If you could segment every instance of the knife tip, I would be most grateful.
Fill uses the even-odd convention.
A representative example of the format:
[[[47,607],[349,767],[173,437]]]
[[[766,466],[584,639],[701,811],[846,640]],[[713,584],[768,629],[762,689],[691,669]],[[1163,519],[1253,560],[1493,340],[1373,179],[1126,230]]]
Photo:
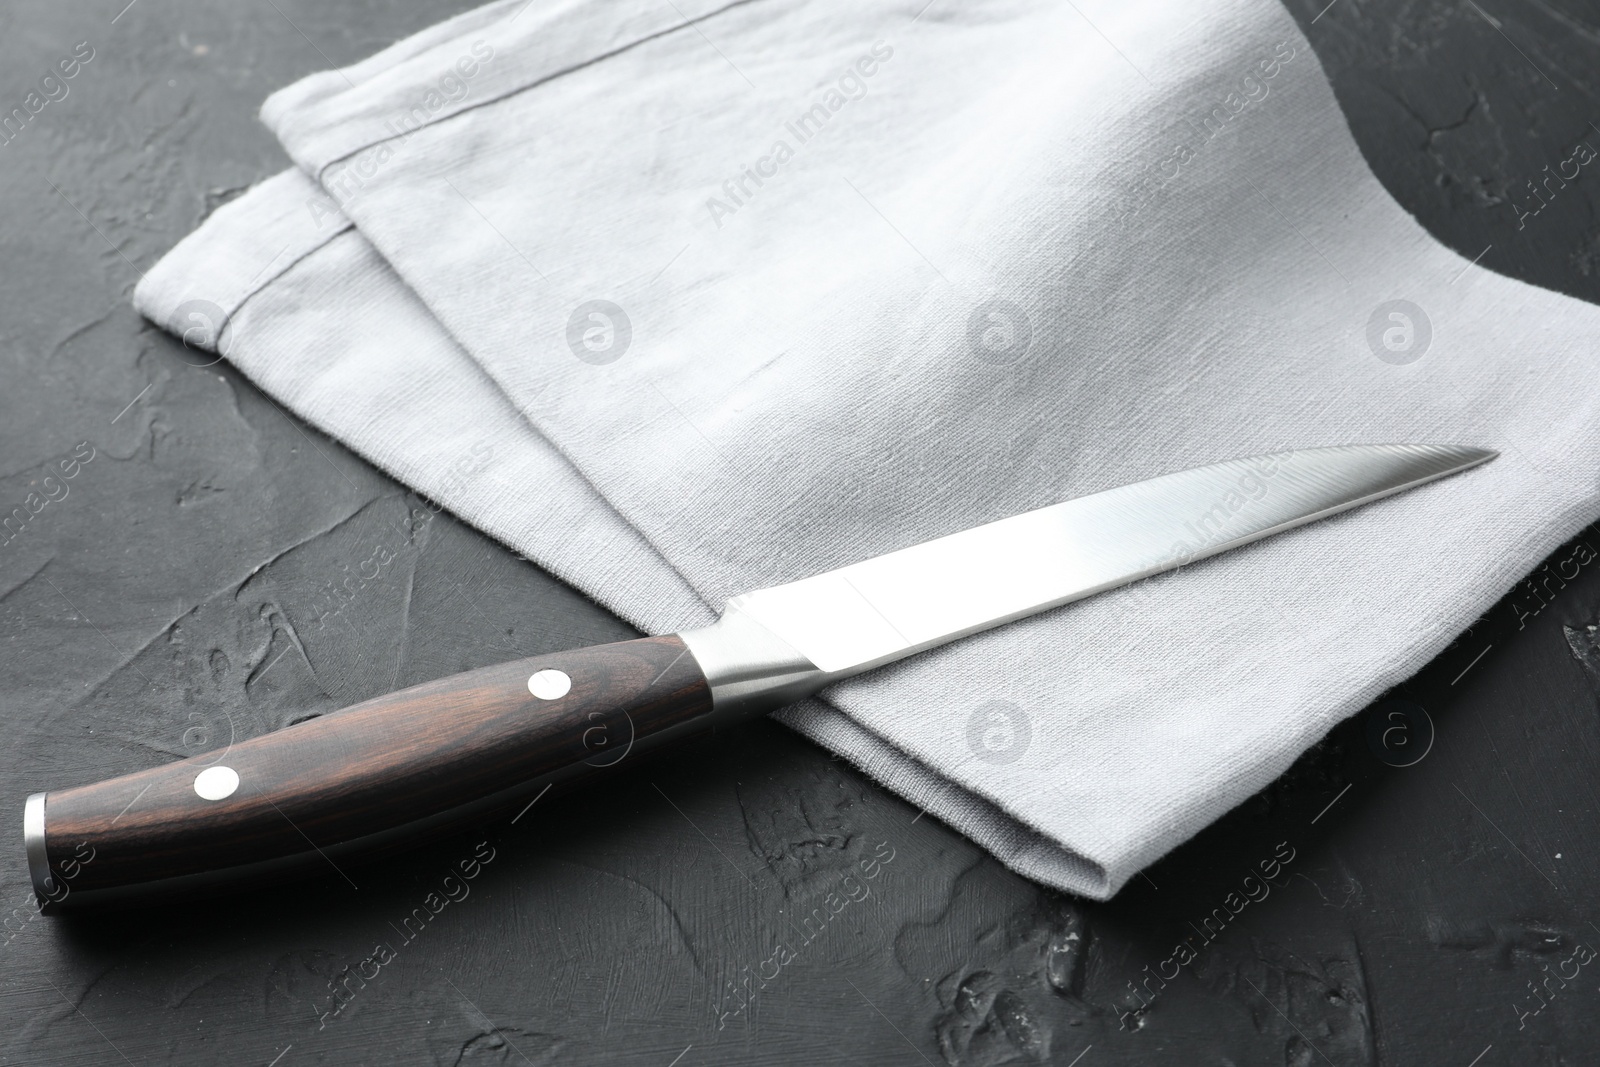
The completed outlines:
[[[1425,454],[1431,453],[1430,465],[1437,464],[1439,476],[1465,470],[1478,466],[1493,460],[1500,455],[1498,450],[1468,445],[1451,444],[1447,445],[1420,445]]]
[[[1493,460],[1500,455],[1498,450],[1470,445],[1411,442],[1412,443],[1371,446],[1378,451],[1400,460],[1425,482],[1444,477],[1473,468]]]

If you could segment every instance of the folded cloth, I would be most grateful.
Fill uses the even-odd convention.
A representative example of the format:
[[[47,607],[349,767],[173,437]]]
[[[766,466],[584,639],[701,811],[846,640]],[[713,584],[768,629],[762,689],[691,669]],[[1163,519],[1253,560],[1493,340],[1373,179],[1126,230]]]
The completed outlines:
[[[1287,448],[1371,441],[1447,441],[1500,448],[1502,459],[1476,471],[834,686],[787,720],[978,840],[1015,871],[1099,898],[1270,780],[1331,727],[1431,658],[1550,550],[1596,515],[1599,388],[1582,359],[1600,334],[1596,308],[1477,269],[1429,238],[1384,192],[1362,162],[1306,40],[1271,0],[1212,0],[1177,11],[1158,3],[731,3],[703,6],[509,0],[460,16],[348,69],[311,76],[269,99],[262,113],[300,167],[225,207],[151,272],[135,297],[146,315],[181,332],[198,305],[231,317],[220,348],[273,394],[399,476],[655,632],[700,623],[728,597],[1055,501],[1209,461]],[[494,476],[539,487],[542,511],[448,467],[479,435],[493,440]]]
[[[301,172],[289,171],[269,179],[221,209],[150,271],[135,295],[141,310],[200,351],[220,352],[264,389],[404,483],[476,524],[649,632],[668,632],[716,616],[683,581],[513,408],[348,222]],[[1055,863],[1072,863],[1034,830],[819,700],[809,700],[776,715],[794,729],[835,750],[1003,858],[1041,849]],[[302,623],[315,613],[315,597],[283,604],[290,620]]]

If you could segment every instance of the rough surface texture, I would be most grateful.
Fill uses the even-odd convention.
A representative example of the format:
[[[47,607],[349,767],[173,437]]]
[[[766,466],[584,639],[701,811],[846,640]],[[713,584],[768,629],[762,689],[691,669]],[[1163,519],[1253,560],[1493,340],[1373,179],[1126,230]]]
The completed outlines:
[[[413,522],[406,491],[282,412],[224,365],[202,367],[128,308],[137,274],[209,212],[285,162],[252,115],[266,93],[307,72],[357,58],[469,4],[384,0],[239,5],[209,0],[76,5],[19,0],[0,19],[0,107],[19,106],[44,71],[87,39],[95,56],[0,154],[6,284],[0,292],[0,511],[23,503],[66,458],[76,472],[0,551],[0,860],[0,1063],[638,1063],[1261,1064],[1579,1064],[1600,1050],[1595,779],[1600,753],[1600,581],[1586,543],[1567,548],[1395,698],[1340,728],[1286,776],[1102,906],[1060,897],[1010,875],[964,840],[775,724],[718,736],[690,758],[623,771],[609,788],[540,803],[521,817],[386,863],[271,893],[68,923],[34,916],[19,833],[25,794],[122,773],[253,735],[393,688],[495,661],[629,636],[607,613],[447,516]],[[1362,149],[1384,184],[1442,240],[1497,271],[1600,301],[1600,178],[1589,169],[1537,200],[1526,185],[1600,133],[1600,10],[1569,0],[1399,3],[1288,0],[1330,74]],[[392,561],[337,613],[299,621],[281,606],[360,569],[378,550]]]

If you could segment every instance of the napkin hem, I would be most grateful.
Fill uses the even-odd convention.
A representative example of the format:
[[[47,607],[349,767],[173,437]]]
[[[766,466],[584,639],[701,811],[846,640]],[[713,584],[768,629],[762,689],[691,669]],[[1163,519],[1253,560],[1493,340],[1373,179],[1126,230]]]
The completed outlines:
[[[296,170],[289,169],[255,184],[242,196],[222,206],[150,268],[135,288],[133,303],[142,314],[189,344],[225,356],[232,317],[255,295],[354,224]],[[197,331],[193,315],[216,320],[208,330]],[[311,196],[299,197],[296,189],[316,190]],[[327,215],[318,215],[319,200],[326,204]],[[218,241],[218,230],[228,235]]]
[[[516,1],[504,0],[440,24],[384,50],[351,67],[312,74],[270,95],[258,115],[302,168],[326,186],[326,171],[344,160],[396,140],[403,142],[420,130],[540,86],[676,32],[691,28],[758,0],[732,0],[701,14],[687,18],[672,7],[616,24],[596,18],[596,9],[584,3],[558,3],[525,17],[526,3],[510,19],[500,20]],[[499,29],[497,43],[464,40],[469,32]],[[366,163],[347,168],[356,191],[368,176]],[[465,71],[475,68],[484,80],[476,97]],[[464,86],[459,100],[448,98],[457,84]],[[537,37],[542,47],[522,47]],[[419,94],[418,80],[430,87]],[[376,160],[370,170],[380,168],[385,160]],[[442,80],[455,76],[447,90]]]

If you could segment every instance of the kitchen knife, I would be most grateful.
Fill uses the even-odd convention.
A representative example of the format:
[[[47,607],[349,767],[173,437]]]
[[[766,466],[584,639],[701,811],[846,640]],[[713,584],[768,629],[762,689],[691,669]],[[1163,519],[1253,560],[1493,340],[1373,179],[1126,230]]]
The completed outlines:
[[[1364,445],[1297,450],[1215,464],[1080,497],[929,541],[798,581],[738,596],[728,602],[719,622],[702,629],[550,654],[465,672],[380,697],[200,756],[73,789],[33,794],[25,805],[25,845],[32,883],[45,910],[142,900],[333,867],[341,856],[402,846],[614,766],[625,757],[789,704],[840,680],[947,642],[1126,584],[1440,478],[1494,458],[1495,452],[1462,446]]]

